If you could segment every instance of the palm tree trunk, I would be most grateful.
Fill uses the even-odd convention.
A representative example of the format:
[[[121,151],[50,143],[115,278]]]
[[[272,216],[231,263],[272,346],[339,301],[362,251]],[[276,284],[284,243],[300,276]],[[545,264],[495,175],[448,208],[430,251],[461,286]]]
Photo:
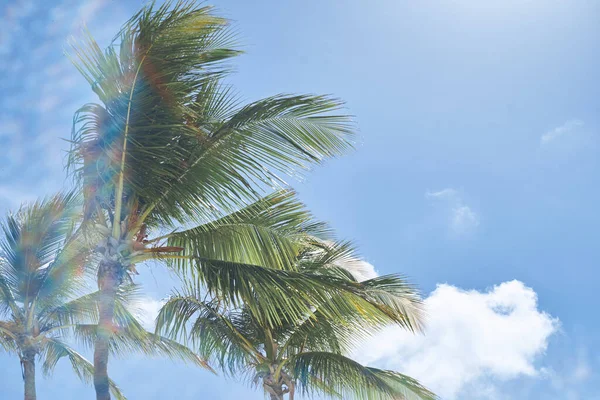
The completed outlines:
[[[109,388],[108,368],[109,348],[109,343],[112,332],[116,293],[120,281],[119,276],[122,266],[118,263],[108,260],[104,260],[100,263],[98,275],[98,281],[100,292],[100,298],[98,306],[99,312],[99,318],[98,331],[95,343],[94,356],[94,384],[97,400],[111,400]]]
[[[270,400],[284,400],[284,395],[288,392],[283,390],[283,385],[273,384],[273,379],[269,376],[270,377],[263,378],[263,385],[264,389],[270,396]]]
[[[23,366],[24,390],[24,400],[36,400],[35,370],[35,354],[26,353],[23,357],[21,361]]]

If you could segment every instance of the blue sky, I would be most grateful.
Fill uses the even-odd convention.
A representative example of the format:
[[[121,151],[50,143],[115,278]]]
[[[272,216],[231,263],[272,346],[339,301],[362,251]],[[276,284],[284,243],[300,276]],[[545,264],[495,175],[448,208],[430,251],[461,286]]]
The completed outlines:
[[[247,101],[278,93],[331,93],[344,99],[359,123],[361,140],[356,152],[315,170],[304,183],[293,183],[315,215],[330,222],[343,237],[354,239],[378,273],[402,272],[421,287],[429,309],[430,327],[425,337],[412,338],[396,330],[386,331],[358,353],[365,362],[410,372],[448,399],[600,399],[599,329],[598,262],[600,119],[600,56],[600,3],[593,1],[515,0],[363,1],[248,1],[220,0],[214,2],[223,15],[233,19],[246,53],[238,59],[231,81]],[[63,55],[69,35],[77,36],[84,21],[103,45],[142,1],[3,0],[0,4],[0,145],[5,151],[0,167],[0,207],[2,211],[65,186],[63,160],[73,112],[79,105],[94,100],[89,89]],[[166,361],[134,358],[113,361],[110,371],[131,399],[170,399],[174,389],[180,399],[264,398],[236,382]],[[92,389],[78,382],[64,364],[51,379],[38,381],[41,399],[92,398]],[[18,360],[0,354],[1,386],[7,398],[20,398],[22,387]],[[166,272],[148,267],[139,278],[149,293],[149,311],[166,294],[172,281]]]

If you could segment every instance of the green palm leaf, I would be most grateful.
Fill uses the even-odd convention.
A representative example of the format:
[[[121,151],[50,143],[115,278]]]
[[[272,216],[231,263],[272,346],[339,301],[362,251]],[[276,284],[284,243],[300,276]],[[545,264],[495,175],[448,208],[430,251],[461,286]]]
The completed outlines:
[[[44,362],[42,365],[42,372],[49,377],[60,359],[65,357],[68,358],[74,371],[79,378],[86,383],[91,384],[93,379],[93,374],[94,368],[92,364],[80,354],[69,346],[56,338],[49,338],[43,342],[43,348]],[[111,380],[109,380],[111,394],[118,400],[126,400],[126,398],[121,392],[118,386]]]
[[[236,111],[228,120],[222,121],[218,128],[208,132],[207,137],[194,155],[189,168],[176,185],[169,190],[180,196],[185,187],[196,188],[206,204],[218,206],[227,205],[239,206],[248,198],[255,199],[257,190],[279,186],[282,181],[280,175],[299,177],[302,171],[326,158],[342,154],[351,147],[352,124],[349,117],[337,113],[342,105],[340,101],[323,96],[290,96],[280,95],[255,102]]]
[[[341,398],[353,398],[360,400],[431,400],[438,398],[415,380],[399,373],[370,367],[366,367],[340,354],[321,352],[304,352],[289,359],[288,364],[293,375],[297,378],[300,389],[308,394],[322,392],[321,385],[339,394]],[[313,382],[320,382],[320,385],[314,385]]]
[[[296,257],[307,234],[325,236],[330,233],[323,224],[315,223],[312,216],[296,198],[295,193],[289,190],[281,190],[263,198],[242,209],[215,220],[184,231],[169,235],[168,246],[180,247],[184,249],[180,255],[259,265],[280,269],[294,269]],[[186,259],[179,259],[181,265]]]
[[[199,354],[205,359],[215,363],[223,370],[232,373],[245,368],[248,364],[256,362],[262,358],[261,354],[255,348],[255,341],[246,336],[247,330],[242,326],[237,326],[231,313],[223,315],[217,302],[207,303],[198,300],[196,296],[188,294],[177,294],[170,297],[168,301],[162,307],[158,316],[156,326],[157,332],[163,332],[170,337],[180,337],[184,340],[189,339],[194,347],[198,349]],[[188,330],[188,326],[193,317],[193,323]]]
[[[121,287],[115,306],[115,324],[111,329],[109,340],[109,349],[113,355],[121,356],[127,354],[134,353],[152,356],[159,356],[190,363],[211,370],[206,362],[187,347],[171,339],[147,331],[130,310],[135,307],[135,298],[139,293],[135,285]],[[88,347],[93,347],[98,335],[99,328],[97,324],[90,324],[78,323],[74,328],[75,335],[81,343]],[[91,294],[87,300],[99,298],[99,292]]]
[[[383,276],[359,282],[352,273],[352,264],[357,261],[353,248],[347,243],[325,242],[311,235],[300,235],[294,269],[281,270],[253,265],[196,258],[197,266],[191,273],[196,280],[185,292],[173,294],[159,314],[156,328],[168,336],[187,340],[204,356],[229,374],[242,375],[254,369],[254,383],[262,382],[266,391],[277,398],[288,392],[291,399],[295,390],[295,382],[301,378],[300,388],[308,393],[318,393],[345,398],[352,396],[371,400],[398,399],[434,399],[433,395],[414,380],[398,373],[364,367],[343,356],[365,338],[392,323],[415,332],[422,327],[422,305],[417,290],[403,278],[395,275]],[[322,376],[329,373],[346,375],[326,380]],[[201,301],[202,296],[215,299],[209,302]]]

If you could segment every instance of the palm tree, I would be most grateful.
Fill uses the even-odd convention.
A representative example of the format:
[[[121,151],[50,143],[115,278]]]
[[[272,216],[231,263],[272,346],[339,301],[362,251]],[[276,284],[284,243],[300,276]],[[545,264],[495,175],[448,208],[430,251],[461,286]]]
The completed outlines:
[[[344,289],[318,304],[313,304],[310,312],[299,318],[293,316],[274,329],[266,320],[265,313],[257,312],[255,302],[235,307],[208,296],[208,301],[195,285],[191,285],[181,292],[173,294],[161,310],[157,319],[157,331],[165,332],[172,337],[188,340],[199,349],[200,354],[229,374],[249,376],[254,384],[261,385],[271,400],[283,400],[287,393],[292,400],[298,390],[306,394],[318,394],[345,399],[350,398],[373,400],[433,400],[437,397],[412,378],[396,372],[364,366],[345,355],[361,340],[391,322],[411,330],[420,329],[420,301],[413,287],[397,276],[382,276],[358,282],[351,267],[357,263],[351,247],[346,243],[325,242],[314,239],[297,257],[298,274],[309,279],[316,275],[335,276],[346,281],[355,289],[350,294]],[[303,302],[305,298],[291,292],[289,300]]]
[[[0,347],[19,356],[22,367],[26,400],[36,399],[35,378],[35,365],[37,356],[43,359],[42,369],[45,374],[50,374],[61,358],[68,358],[77,376],[87,382],[92,382],[94,366],[64,340],[72,336],[90,348],[97,335],[99,314],[97,304],[102,295],[100,291],[78,295],[86,291],[89,276],[92,271],[87,264],[93,263],[93,253],[83,237],[74,235],[81,213],[80,201],[72,194],[60,194],[21,209],[17,214],[8,216],[2,227],[4,234],[0,241]],[[109,339],[109,348],[115,355],[136,352],[151,355],[161,355],[209,368],[203,360],[187,348],[173,341],[146,331],[135,316],[139,292],[135,285],[127,284],[119,287],[115,301],[115,323]],[[109,379],[109,388],[116,399],[125,399],[113,381]]]
[[[74,299],[73,295],[80,289],[84,263],[87,256],[85,252],[73,252],[75,245],[63,248],[69,242],[71,230],[76,216],[75,197],[69,194],[55,196],[22,209],[15,215],[8,216],[2,226],[4,236],[0,240],[0,341],[0,345],[4,350],[19,355],[24,381],[24,399],[32,400],[36,399],[35,374],[36,357],[42,357],[44,373],[50,373],[60,358],[68,357],[75,372],[82,380],[91,379],[94,367],[84,357],[62,340],[65,333],[74,327],[73,321],[96,304],[89,301],[91,297]],[[124,398],[115,384],[110,380],[110,387],[116,398]]]
[[[130,19],[104,52],[88,33],[80,44],[73,44],[72,59],[102,103],[84,105],[75,115],[69,164],[85,197],[83,230],[101,232],[103,237],[95,248],[100,257],[98,282],[102,297],[100,303],[100,331],[95,344],[94,362],[95,370],[94,382],[98,400],[110,399],[107,376],[109,337],[113,324],[116,293],[129,274],[136,273],[136,264],[151,258],[165,261],[177,259],[179,268],[195,269],[197,277],[212,290],[233,302],[253,290],[267,291],[268,287],[257,287],[268,281],[294,279],[285,275],[274,276],[270,268],[287,269],[296,249],[286,237],[276,237],[283,219],[287,218],[291,229],[301,228],[296,211],[280,211],[284,215],[258,219],[238,231],[214,223],[233,211],[242,209],[283,182],[281,176],[298,176],[311,165],[344,152],[351,147],[352,125],[348,116],[337,114],[342,102],[324,96],[296,95],[277,95],[242,106],[222,79],[228,70],[226,61],[239,53],[227,21],[214,15],[209,7],[200,7],[193,1],[180,1],[157,7],[151,3]],[[261,297],[290,308],[284,292],[272,291]],[[287,312],[305,312],[305,305],[300,303]],[[305,294],[322,295],[322,289],[313,288]],[[166,245],[176,236],[183,246]],[[184,235],[173,234],[175,229],[187,227]],[[316,278],[300,284],[305,287],[315,284]],[[233,252],[223,255],[224,248]],[[279,211],[287,203],[280,202]]]

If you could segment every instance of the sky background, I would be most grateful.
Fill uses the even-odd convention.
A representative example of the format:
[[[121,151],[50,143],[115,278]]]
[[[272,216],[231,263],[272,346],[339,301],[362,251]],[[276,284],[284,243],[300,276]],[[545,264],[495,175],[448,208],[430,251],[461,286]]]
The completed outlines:
[[[486,0],[268,1],[214,0],[221,14],[233,20],[246,54],[238,58],[235,73],[229,80],[248,101],[283,92],[333,94],[345,99],[360,128],[360,143],[354,153],[317,168],[305,182],[292,184],[315,215],[331,223],[342,237],[355,240],[365,258],[379,274],[402,272],[421,288],[429,310],[429,326],[425,336],[414,337],[392,327],[363,346],[356,355],[370,365],[397,369],[416,376],[446,399],[600,399],[600,330],[598,284],[600,205],[600,80],[600,2],[589,0]],[[21,202],[52,193],[68,184],[63,168],[73,113],[83,103],[95,100],[89,88],[63,54],[70,36],[78,37],[83,22],[104,46],[124,21],[142,5],[142,1],[0,0],[0,148],[0,212],[17,207]],[[264,395],[237,382],[168,361],[132,357],[111,363],[111,374],[130,399],[203,399],[261,399]],[[93,398],[93,389],[78,382],[64,361],[51,380],[38,380],[39,399]],[[148,266],[139,278],[148,293],[147,309],[151,317],[174,280],[164,271]],[[19,360],[0,353],[2,397],[11,399],[23,396]]]

